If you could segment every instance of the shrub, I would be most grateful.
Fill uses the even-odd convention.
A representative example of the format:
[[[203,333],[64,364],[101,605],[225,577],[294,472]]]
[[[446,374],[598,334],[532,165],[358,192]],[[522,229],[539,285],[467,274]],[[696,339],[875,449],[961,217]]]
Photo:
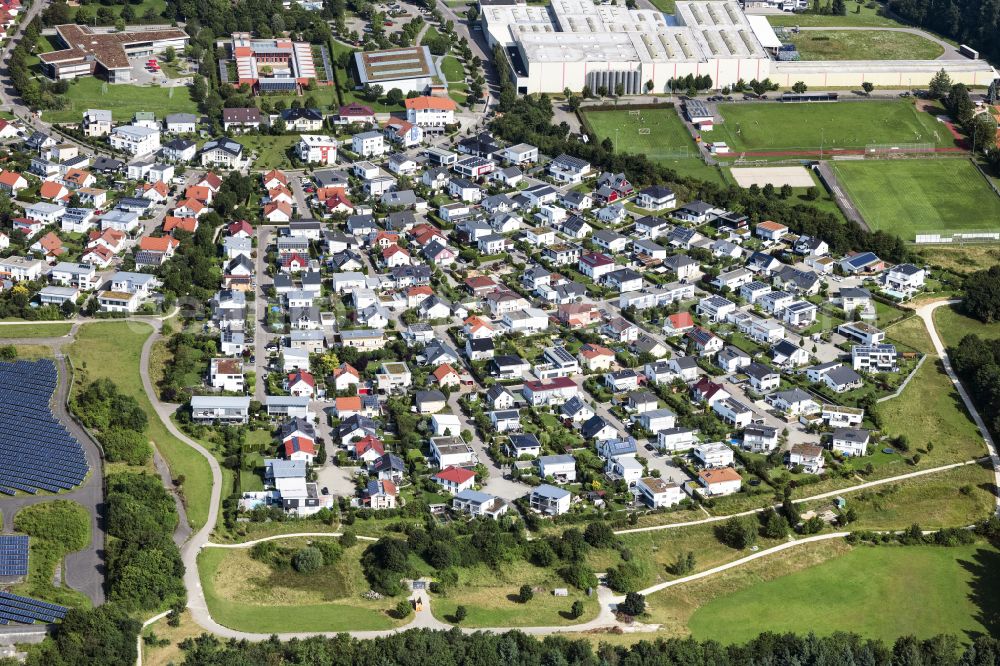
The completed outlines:
[[[529,602],[533,597],[533,590],[531,586],[527,584],[523,584],[520,588],[518,596],[518,601],[523,604]]]
[[[625,600],[619,604],[617,608],[619,612],[635,617],[641,615],[645,612],[645,600],[644,596],[635,592],[629,592],[626,596]]]
[[[408,617],[412,613],[413,609],[411,603],[407,598],[403,600],[399,601],[395,608],[395,613],[398,618],[401,619]]]
[[[320,568],[324,562],[324,557],[319,548],[312,546],[307,546],[296,552],[292,559],[292,565],[294,569],[300,573],[308,574],[313,572]]]
[[[134,430],[122,428],[112,428],[99,435],[106,459],[110,462],[125,462],[132,465],[142,466],[148,461],[152,454],[152,450],[148,438],[140,432]]]

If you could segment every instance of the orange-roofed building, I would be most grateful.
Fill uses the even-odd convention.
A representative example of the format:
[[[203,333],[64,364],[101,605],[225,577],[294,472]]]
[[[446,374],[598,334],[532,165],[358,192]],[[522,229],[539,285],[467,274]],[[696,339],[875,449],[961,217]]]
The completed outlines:
[[[178,229],[186,232],[193,233],[198,229],[198,222],[196,218],[190,217],[167,216],[164,220],[163,227],[164,232],[171,233]]]
[[[602,345],[592,344],[589,343],[582,346],[578,354],[578,359],[584,367],[591,370],[598,371],[605,371],[610,369],[615,359],[615,353],[610,349]]]
[[[207,211],[206,205],[199,200],[191,198],[186,198],[178,203],[173,212],[174,216],[181,217],[192,217],[196,218],[203,214]]]
[[[449,364],[446,363],[439,366],[432,374],[436,382],[441,386],[459,386],[461,382],[461,378],[457,371]]]
[[[263,175],[263,187],[268,190],[277,186],[287,186],[289,181],[287,176],[279,170],[274,169]]]
[[[11,171],[2,171],[0,174],[0,189],[12,195],[16,195],[20,191],[28,187],[28,181],[19,173]]]
[[[289,205],[293,205],[294,199],[292,193],[288,188],[282,185],[278,185],[267,190],[267,195],[271,202],[283,202]]]
[[[276,222],[280,223],[290,221],[292,213],[292,209],[289,204],[282,202],[273,202],[265,205],[263,211],[263,217],[272,223]]]
[[[43,199],[50,201],[63,201],[69,198],[69,191],[67,187],[61,183],[56,181],[46,181],[41,184],[39,192],[39,196]]]
[[[455,123],[454,113],[458,105],[448,97],[422,96],[404,100],[407,114],[406,121],[420,127],[432,126],[437,127]]]
[[[140,238],[139,249],[145,251],[158,252],[163,253],[168,256],[172,255],[174,250],[179,244],[178,240],[170,236],[152,237],[146,237]]]
[[[740,490],[742,482],[742,477],[731,467],[724,467],[722,468],[702,470],[698,475],[698,481],[703,487],[703,494],[711,496],[718,496],[734,494]]]
[[[360,396],[351,396],[349,397],[338,397],[335,401],[335,408],[336,414],[339,419],[343,419],[361,413],[362,407],[362,402]]]
[[[332,373],[335,390],[340,391],[347,390],[350,386],[359,384],[360,380],[360,375],[358,371],[350,365],[346,363],[342,363],[339,367],[335,368]]]
[[[406,293],[407,297],[407,307],[411,309],[417,306],[433,294],[433,290],[430,286],[422,285],[420,286],[414,286],[409,288]]]
[[[213,191],[208,186],[192,185],[185,190],[185,197],[191,199],[197,200],[207,205],[212,203],[214,195]]]
[[[217,193],[222,184],[222,177],[212,172],[208,172],[195,184],[207,187]]]
[[[61,180],[70,188],[75,189],[92,186],[96,181],[96,177],[88,171],[81,169],[68,169]]]
[[[374,241],[374,245],[381,249],[385,249],[392,245],[398,244],[399,239],[399,235],[391,232],[381,230],[376,233]]]
[[[691,314],[688,312],[680,312],[667,316],[663,328],[664,333],[669,336],[682,335],[693,329],[695,324]]]

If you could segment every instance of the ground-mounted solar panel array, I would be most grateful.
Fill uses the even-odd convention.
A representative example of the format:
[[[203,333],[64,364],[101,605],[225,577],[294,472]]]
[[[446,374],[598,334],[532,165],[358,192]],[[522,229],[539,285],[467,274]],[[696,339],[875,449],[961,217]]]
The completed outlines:
[[[26,577],[28,570],[28,535],[0,535],[0,578]]]
[[[54,622],[63,619],[68,609],[62,606],[52,604],[2,591],[0,591],[0,625],[6,625],[10,623],[32,624],[36,622]]]
[[[80,444],[53,415],[50,409],[50,401],[57,383],[57,371],[52,360],[43,359],[36,361],[18,361],[10,363],[0,363],[0,493],[12,495],[19,491],[34,494],[40,491],[55,492],[72,488],[83,481],[89,468],[84,452]]]

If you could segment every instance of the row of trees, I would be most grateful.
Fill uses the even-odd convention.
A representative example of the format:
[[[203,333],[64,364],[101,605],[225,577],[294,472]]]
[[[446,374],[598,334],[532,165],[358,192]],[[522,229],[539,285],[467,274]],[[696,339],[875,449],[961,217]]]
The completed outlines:
[[[987,425],[993,433],[1000,433],[1000,340],[990,339],[983,339],[976,335],[969,335],[963,337],[958,346],[948,350],[954,368],[979,406]]]
[[[151,611],[172,604],[183,604],[185,593],[183,582],[184,567],[179,550],[172,537],[179,520],[174,501],[164,488],[159,478],[151,474],[124,472],[109,475],[106,480],[107,582],[108,600],[130,611]]]
[[[981,57],[992,61],[1000,57],[1000,43],[995,36],[1000,33],[1000,11],[995,0],[889,0],[888,6],[891,11],[906,20],[948,37],[958,42],[970,45],[980,51]]]
[[[953,85],[948,74],[942,69],[932,79],[929,85],[930,95],[943,103],[949,114],[967,136],[974,152],[987,152],[996,149],[996,139],[997,123],[990,112],[977,113],[967,87],[960,83]]]
[[[458,628],[447,632],[413,630],[371,641],[359,640],[343,635],[331,639],[318,637],[286,642],[225,641],[205,634],[182,642],[186,666],[214,666],[252,664],[323,664],[327,666],[345,666],[370,663],[385,666],[406,666],[427,663],[430,654],[435,664],[475,666],[555,664],[570,666],[733,666],[749,664],[795,664],[799,666],[838,664],[863,664],[875,666],[990,666],[1000,663],[1000,639],[982,635],[964,646],[953,636],[943,635],[923,640],[904,635],[891,644],[845,632],[827,636],[765,633],[743,645],[723,645],[716,641],[672,638],[638,642],[630,647],[603,643],[595,649],[588,640],[575,640],[556,635],[538,641],[516,630],[503,634],[484,633],[464,634]]]

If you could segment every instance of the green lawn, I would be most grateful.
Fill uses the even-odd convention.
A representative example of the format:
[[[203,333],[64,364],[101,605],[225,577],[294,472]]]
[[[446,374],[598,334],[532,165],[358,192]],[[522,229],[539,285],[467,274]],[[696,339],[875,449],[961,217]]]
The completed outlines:
[[[901,343],[918,351],[934,354],[933,344],[922,319],[918,317],[912,317],[884,329],[888,338],[892,341]]]
[[[772,26],[831,27],[854,26],[897,27],[903,25],[887,17],[879,15],[878,11],[882,7],[869,8],[866,3],[847,2],[848,11],[845,16],[825,15],[818,14],[784,13],[777,15],[768,15],[768,21]]]
[[[287,570],[275,571],[268,565],[250,558],[249,549],[230,549],[208,548],[201,551],[198,558],[200,576],[208,605],[214,619],[223,625],[238,630],[257,632],[377,630],[390,628],[401,623],[385,612],[394,607],[398,599],[387,598],[380,601],[366,601],[359,596],[368,589],[360,565],[360,555],[368,544],[362,543],[345,552],[337,563],[306,575]],[[293,540],[288,543],[306,543],[301,540]]]
[[[286,151],[299,141],[299,135],[282,135],[278,136],[264,135],[248,135],[235,137],[236,141],[243,145],[247,150],[259,154],[257,159],[253,164],[256,169],[286,169],[292,166]]]
[[[931,467],[975,458],[986,454],[986,448],[982,436],[966,412],[958,394],[948,377],[941,371],[938,358],[931,356],[922,365],[900,396],[879,405],[878,409],[882,419],[882,433],[889,436],[906,434],[912,450],[925,447],[928,442],[934,443],[933,453],[923,455],[917,467]]]
[[[912,241],[917,233],[947,233],[957,231],[997,230],[1000,226],[1000,200],[971,164],[963,160],[840,161],[834,165],[839,180],[871,228],[898,234],[906,241]]]
[[[465,72],[464,67],[460,61],[453,55],[448,55],[443,58],[441,65],[441,69],[448,82],[462,82],[465,77]]]
[[[688,176],[714,182],[723,182],[718,169],[705,164],[692,137],[673,108],[657,108],[631,112],[626,109],[609,111],[592,111],[583,113],[600,142],[609,137],[614,142],[616,152],[642,154],[653,160],[673,169],[683,176]],[[642,128],[649,128],[649,134],[638,134]]]
[[[91,541],[90,517],[86,509],[78,503],[65,500],[57,500],[29,506],[19,511],[14,518],[14,527],[16,531],[29,535],[29,573],[25,581],[13,588],[14,592],[60,605],[89,607],[90,601],[86,596],[64,585],[55,585],[53,578],[57,567],[61,567],[65,555],[85,548]]]
[[[107,109],[111,110],[115,121],[123,122],[131,119],[136,111],[152,111],[161,119],[168,114],[181,112],[198,113],[197,104],[190,98],[189,89],[185,87],[169,88],[150,86],[138,86],[122,84],[108,84],[93,77],[85,77],[71,82],[69,90],[64,97],[69,101],[66,108],[44,112],[43,116],[46,121],[60,123],[80,123],[82,112],[90,108]]]
[[[942,633],[952,633],[965,642],[979,634],[995,634],[998,608],[994,591],[999,584],[1000,554],[992,546],[981,544],[954,548],[926,546],[898,547],[859,547],[826,562],[765,582],[753,582],[740,591],[713,599],[694,612],[688,624],[694,639],[713,639],[725,643],[745,642],[763,631],[830,634],[837,631],[857,632],[863,636],[891,641],[904,634],[925,638]]]
[[[910,33],[891,31],[803,31],[790,40],[796,45],[802,60],[931,60],[941,55],[945,51],[940,45],[921,36]]]
[[[36,323],[7,325],[0,326],[0,340],[11,339],[61,337],[67,335],[72,328],[72,324],[64,322],[53,322],[49,323],[41,322]]]
[[[951,306],[943,306],[934,311],[934,323],[939,335],[946,347],[955,347],[965,335],[974,334],[985,339],[995,339],[1000,338],[1000,322],[986,324],[976,319],[965,316]]]
[[[874,143],[932,143],[939,146],[952,146],[952,136],[931,114],[917,111],[911,100],[887,101],[843,102],[781,105],[775,104],[721,104],[718,110],[724,121],[712,130],[712,141],[721,140],[737,151],[817,150],[858,148]]]
[[[125,393],[134,396],[147,415],[149,424],[147,434],[167,461],[174,479],[183,476],[185,480],[182,487],[189,523],[197,530],[207,521],[211,494],[211,472],[207,461],[196,451],[169,433],[157,415],[144,390],[140,375],[140,361],[142,345],[152,332],[150,325],[130,322],[100,322],[83,325],[78,331],[75,342],[67,349],[73,362],[77,380],[90,381],[100,378],[111,378]]]

